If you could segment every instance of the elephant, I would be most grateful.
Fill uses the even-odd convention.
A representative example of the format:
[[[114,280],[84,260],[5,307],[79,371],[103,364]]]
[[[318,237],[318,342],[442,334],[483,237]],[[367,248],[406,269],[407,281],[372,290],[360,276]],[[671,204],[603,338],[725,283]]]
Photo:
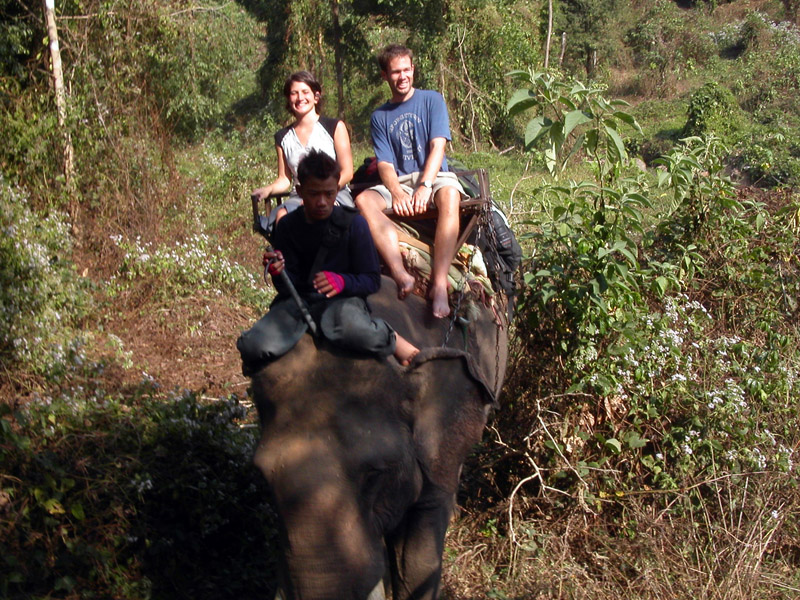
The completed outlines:
[[[422,350],[408,367],[402,367],[392,358],[378,358],[343,350],[307,333],[293,349],[253,374],[251,390],[259,414],[261,436],[253,461],[267,479],[280,522],[283,553],[282,594],[288,600],[373,600],[384,597],[383,578],[388,571],[394,600],[435,599],[439,594],[445,533],[453,512],[461,467],[472,446],[480,440],[490,409],[495,406],[507,363],[507,330],[502,311],[473,305],[468,325],[432,318],[428,304],[415,294],[400,302],[394,282],[384,275],[380,291],[368,298],[372,311]]]

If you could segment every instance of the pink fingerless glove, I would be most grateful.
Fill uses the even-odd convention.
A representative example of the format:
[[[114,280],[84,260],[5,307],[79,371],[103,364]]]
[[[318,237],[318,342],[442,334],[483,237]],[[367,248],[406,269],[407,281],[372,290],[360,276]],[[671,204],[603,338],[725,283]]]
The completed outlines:
[[[283,255],[280,251],[276,251],[274,259],[267,261],[267,265],[268,271],[270,275],[274,276],[278,274],[278,268],[277,263],[283,259]]]
[[[342,292],[344,290],[345,286],[344,278],[337,273],[328,271],[322,271],[325,277],[329,284],[333,287],[337,294]]]

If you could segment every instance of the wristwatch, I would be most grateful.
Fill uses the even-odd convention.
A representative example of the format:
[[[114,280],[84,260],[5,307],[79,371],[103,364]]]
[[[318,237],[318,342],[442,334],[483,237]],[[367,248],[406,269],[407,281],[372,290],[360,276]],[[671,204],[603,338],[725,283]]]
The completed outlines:
[[[432,182],[428,180],[424,180],[422,183],[423,186],[429,189],[432,189]]]

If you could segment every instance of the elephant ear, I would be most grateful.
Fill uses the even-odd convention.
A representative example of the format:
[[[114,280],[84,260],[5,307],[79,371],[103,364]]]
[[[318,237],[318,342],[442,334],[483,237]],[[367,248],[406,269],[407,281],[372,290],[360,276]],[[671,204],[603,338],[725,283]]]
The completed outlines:
[[[421,351],[416,357],[406,376],[412,384],[414,392],[413,405],[413,438],[418,458],[425,473],[432,482],[449,493],[456,493],[460,468],[471,449],[481,438],[489,410],[493,405],[495,398],[470,356],[464,352],[449,348],[429,348]]]

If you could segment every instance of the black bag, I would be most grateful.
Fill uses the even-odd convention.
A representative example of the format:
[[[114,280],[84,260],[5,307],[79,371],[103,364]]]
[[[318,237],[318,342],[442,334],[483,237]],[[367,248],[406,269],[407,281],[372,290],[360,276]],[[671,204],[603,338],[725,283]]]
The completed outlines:
[[[479,228],[476,244],[482,252],[492,286],[496,291],[505,293],[509,301],[509,318],[513,317],[513,308],[517,290],[515,274],[521,263],[522,257],[522,250],[504,214],[496,204],[492,201],[487,227]]]

